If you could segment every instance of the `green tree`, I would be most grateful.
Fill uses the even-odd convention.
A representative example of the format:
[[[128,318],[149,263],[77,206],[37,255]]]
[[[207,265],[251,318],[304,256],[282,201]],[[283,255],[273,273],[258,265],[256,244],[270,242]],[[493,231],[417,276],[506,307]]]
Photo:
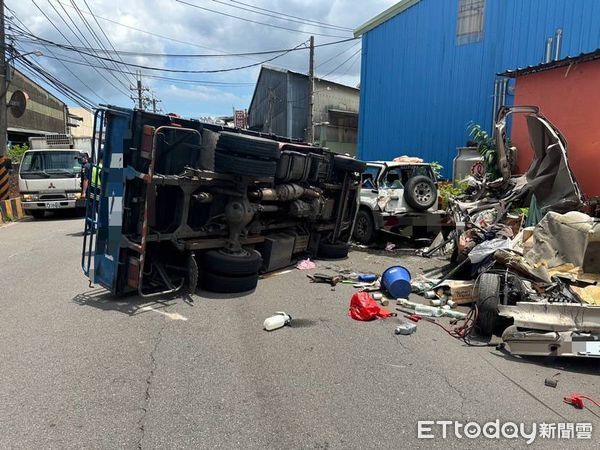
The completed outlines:
[[[9,158],[14,163],[20,163],[24,153],[29,149],[28,145],[24,144],[20,145],[14,145],[9,148],[7,154]]]

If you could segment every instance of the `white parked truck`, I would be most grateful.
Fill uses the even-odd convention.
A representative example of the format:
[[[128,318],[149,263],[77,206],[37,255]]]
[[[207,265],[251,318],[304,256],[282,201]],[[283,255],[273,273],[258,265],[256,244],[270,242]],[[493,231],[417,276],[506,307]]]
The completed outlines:
[[[19,187],[23,210],[35,218],[42,218],[46,211],[81,208],[85,208],[85,201],[82,191],[82,166],[84,159],[91,151],[91,138],[76,138],[65,135],[49,135],[44,137],[36,137],[29,140],[30,148],[23,156],[19,170]]]

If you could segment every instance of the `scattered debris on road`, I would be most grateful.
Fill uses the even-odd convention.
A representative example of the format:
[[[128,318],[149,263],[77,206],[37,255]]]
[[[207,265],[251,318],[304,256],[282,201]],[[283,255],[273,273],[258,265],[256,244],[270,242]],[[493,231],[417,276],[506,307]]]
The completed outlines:
[[[264,321],[263,326],[266,331],[271,331],[287,326],[291,325],[292,320],[291,316],[284,312],[276,312],[273,316],[269,317]]]

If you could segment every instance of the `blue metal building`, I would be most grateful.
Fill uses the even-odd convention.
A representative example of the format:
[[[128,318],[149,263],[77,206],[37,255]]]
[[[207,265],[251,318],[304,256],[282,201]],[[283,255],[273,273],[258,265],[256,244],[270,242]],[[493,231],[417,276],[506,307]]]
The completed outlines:
[[[451,176],[451,163],[459,146],[463,146],[468,139],[467,127],[470,122],[480,123],[487,128],[491,127],[494,108],[502,104],[512,104],[511,90],[507,80],[498,80],[496,74],[515,67],[522,67],[594,50],[600,47],[600,0],[403,0],[357,29],[354,35],[362,37],[362,64],[358,154],[364,160],[387,159],[405,154],[419,156],[429,161],[439,161],[445,168],[444,175]]]

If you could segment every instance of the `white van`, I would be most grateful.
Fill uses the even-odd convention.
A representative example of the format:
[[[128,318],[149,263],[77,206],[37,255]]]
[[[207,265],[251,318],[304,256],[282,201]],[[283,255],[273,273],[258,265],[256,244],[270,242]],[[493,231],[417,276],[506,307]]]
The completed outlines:
[[[82,182],[81,178],[83,157],[90,154],[91,138],[74,138],[65,135],[51,136],[36,138],[30,138],[30,149],[23,156],[19,170],[19,187],[22,205],[25,212],[36,218],[42,218],[46,211],[54,211],[60,209],[85,208],[85,201],[82,191]]]

